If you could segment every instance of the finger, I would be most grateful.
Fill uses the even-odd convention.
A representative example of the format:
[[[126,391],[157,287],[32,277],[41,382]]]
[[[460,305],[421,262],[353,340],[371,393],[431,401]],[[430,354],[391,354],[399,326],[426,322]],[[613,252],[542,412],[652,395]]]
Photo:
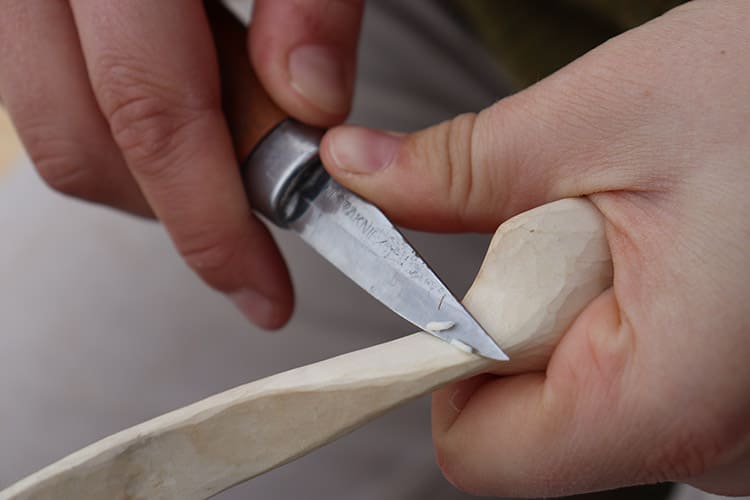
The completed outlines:
[[[437,392],[433,400],[433,432],[439,464],[447,478],[458,487],[473,493],[517,497],[544,497],[578,493],[664,479],[655,458],[670,440],[668,429],[651,420],[665,415],[664,403],[644,395],[644,381],[639,379],[637,347],[628,324],[621,319],[615,294],[610,289],[589,305],[566,334],[553,356],[546,374],[537,373],[483,380],[479,388],[475,380],[461,382]]]
[[[16,0],[5,5],[4,15],[0,17],[0,67],[5,68],[0,74],[0,91],[20,136],[39,174],[54,189],[70,195],[144,215],[150,214],[150,210],[112,138],[106,123],[96,104],[89,82],[71,12],[67,2],[50,2],[43,0]]]
[[[637,137],[647,129],[641,125],[657,118],[660,111],[636,88],[640,86],[622,78],[595,52],[531,88],[502,100],[478,114],[466,114],[414,134],[399,134],[348,126],[337,127],[328,132],[321,145],[321,157],[328,170],[338,181],[382,207],[398,223],[420,229],[438,231],[489,231],[511,216],[538,205],[561,198],[618,189],[647,190],[663,188],[665,178],[675,175],[663,172],[665,154],[675,154],[667,144],[664,150],[648,150],[650,142]],[[616,97],[600,92],[601,86],[609,89]],[[595,67],[600,74],[590,75]]]
[[[249,35],[249,50],[254,67],[262,84],[280,106],[297,119],[318,126],[330,126],[341,122],[348,114],[351,104],[356,65],[356,53],[359,31],[364,4],[363,0],[306,0],[302,1],[256,0]]]
[[[162,220],[187,263],[210,285],[233,296],[240,309],[253,321],[266,328],[277,328],[284,324],[291,313],[292,301],[290,280],[281,256],[265,226],[251,214],[244,192],[227,127],[220,106],[218,70],[210,29],[201,2],[186,3],[180,0],[120,2],[113,0],[81,0],[72,4],[95,94],[125,159],[158,217]]]

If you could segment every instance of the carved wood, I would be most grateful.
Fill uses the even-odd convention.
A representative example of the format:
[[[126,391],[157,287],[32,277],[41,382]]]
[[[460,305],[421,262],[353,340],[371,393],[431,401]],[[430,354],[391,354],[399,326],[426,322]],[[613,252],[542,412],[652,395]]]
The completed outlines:
[[[506,374],[543,369],[555,344],[582,309],[611,284],[612,268],[600,213],[587,199],[566,199],[526,212],[506,222],[496,232],[481,268],[464,301],[468,308],[509,354],[510,362],[490,361],[459,350],[423,332],[268,377],[216,395],[105,438],[29,476],[0,493],[0,500],[85,499],[202,499],[298,457],[346,433],[398,405],[429,392],[446,383],[486,370]]]

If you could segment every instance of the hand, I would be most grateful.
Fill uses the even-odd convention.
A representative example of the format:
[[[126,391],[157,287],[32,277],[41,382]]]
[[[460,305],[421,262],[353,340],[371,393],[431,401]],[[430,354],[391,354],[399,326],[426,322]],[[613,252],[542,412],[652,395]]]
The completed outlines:
[[[210,286],[231,295],[246,315],[263,327],[278,328],[286,322],[294,304],[286,267],[267,229],[251,214],[242,187],[225,120],[221,112],[218,71],[210,29],[202,2],[174,0],[124,2],[95,0],[58,1],[38,0],[12,0],[4,3],[0,24],[0,95],[41,177],[60,192],[145,216],[154,215],[163,222],[184,259]],[[258,76],[277,103],[296,119],[324,127],[341,122],[349,111],[354,76],[356,45],[363,0],[333,2],[326,0],[257,0],[248,42]]]
[[[433,429],[438,461],[448,479],[468,492],[506,496],[557,496],[639,483],[678,480],[722,494],[750,494],[750,224],[750,58],[750,4],[744,0],[693,1],[650,23],[606,43],[554,75],[476,115],[465,115],[412,135],[400,135],[342,126],[329,132],[322,145],[323,162],[338,180],[381,206],[397,221],[423,230],[490,231],[515,213],[564,197],[589,196],[604,215],[615,268],[614,285],[581,314],[554,353],[546,372],[509,377],[480,376],[440,390],[433,399]]]

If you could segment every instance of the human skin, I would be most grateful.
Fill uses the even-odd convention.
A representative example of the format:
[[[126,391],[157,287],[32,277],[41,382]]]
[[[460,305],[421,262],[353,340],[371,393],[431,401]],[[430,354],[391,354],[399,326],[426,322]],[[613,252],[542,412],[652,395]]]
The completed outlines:
[[[155,216],[165,225],[183,259],[210,286],[229,295],[248,318],[267,329],[279,328],[289,319],[294,303],[288,271],[267,229],[249,210],[220,103],[219,76],[209,24],[201,1],[169,0],[78,0],[72,1],[6,0],[0,18],[0,96],[39,174],[54,190],[145,216]],[[363,4],[362,0],[257,0],[248,43],[258,76],[278,104],[291,116],[313,125],[330,126],[341,122],[348,115],[353,85],[357,39]]]
[[[469,492],[511,496],[552,496],[661,480],[682,480],[719,493],[750,494],[750,377],[747,310],[750,230],[750,82],[750,4],[745,0],[695,0],[659,19],[614,39],[543,81],[475,115],[465,115],[421,132],[405,136],[347,127],[332,129],[322,144],[323,163],[338,180],[378,204],[396,221],[418,229],[441,231],[492,231],[505,219],[528,208],[569,196],[589,196],[604,214],[615,267],[614,287],[592,303],[565,335],[545,372],[504,378],[482,376],[444,389],[434,397],[433,426],[439,464],[450,481]],[[218,101],[218,79],[202,6],[173,0],[153,2],[9,0],[0,19],[0,94],[43,178],[59,191],[140,214],[154,214],[164,223],[185,259],[211,286],[231,295],[248,317],[268,328],[281,326],[290,314],[293,300],[285,267],[265,228],[248,212]],[[334,125],[345,117],[350,101],[361,0],[258,0],[249,45],[256,72],[273,97],[292,116],[318,126]]]
[[[588,196],[603,213],[614,265],[614,286],[590,304],[564,336],[545,372],[508,377],[480,376],[442,389],[433,398],[433,432],[439,465],[450,482],[471,493],[515,497],[549,497],[656,481],[683,481],[719,494],[750,494],[750,273],[750,58],[750,4],[746,1],[694,1],[608,42],[553,75],[475,115],[465,115],[414,134],[402,135],[344,126],[330,131],[322,143],[322,160],[335,178],[385,209],[396,222],[420,229],[442,231],[489,231],[515,213],[568,196]]]

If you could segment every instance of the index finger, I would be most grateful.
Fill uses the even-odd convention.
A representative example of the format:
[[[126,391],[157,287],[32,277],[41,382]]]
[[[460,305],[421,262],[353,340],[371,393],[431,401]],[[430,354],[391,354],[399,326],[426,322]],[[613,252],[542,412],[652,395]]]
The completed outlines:
[[[232,296],[246,315],[265,328],[281,327],[290,315],[293,302],[289,277],[282,259],[267,229],[250,211],[243,188],[228,129],[221,109],[218,70],[210,28],[201,2],[186,2],[178,0],[119,2],[115,0],[79,0],[72,5],[88,69],[97,100],[128,165],[157,216],[163,221],[184,260],[211,286]]]
[[[654,462],[644,459],[644,448],[654,453],[668,440],[652,420],[656,412],[642,401],[634,402],[641,393],[639,384],[635,384],[633,332],[621,319],[615,293],[610,289],[597,298],[579,315],[554,352],[546,373],[529,373],[505,377],[480,376],[443,388],[434,395],[432,408],[433,432],[439,464],[446,477],[459,488],[475,494],[530,498],[569,495],[641,483],[658,477]]]

